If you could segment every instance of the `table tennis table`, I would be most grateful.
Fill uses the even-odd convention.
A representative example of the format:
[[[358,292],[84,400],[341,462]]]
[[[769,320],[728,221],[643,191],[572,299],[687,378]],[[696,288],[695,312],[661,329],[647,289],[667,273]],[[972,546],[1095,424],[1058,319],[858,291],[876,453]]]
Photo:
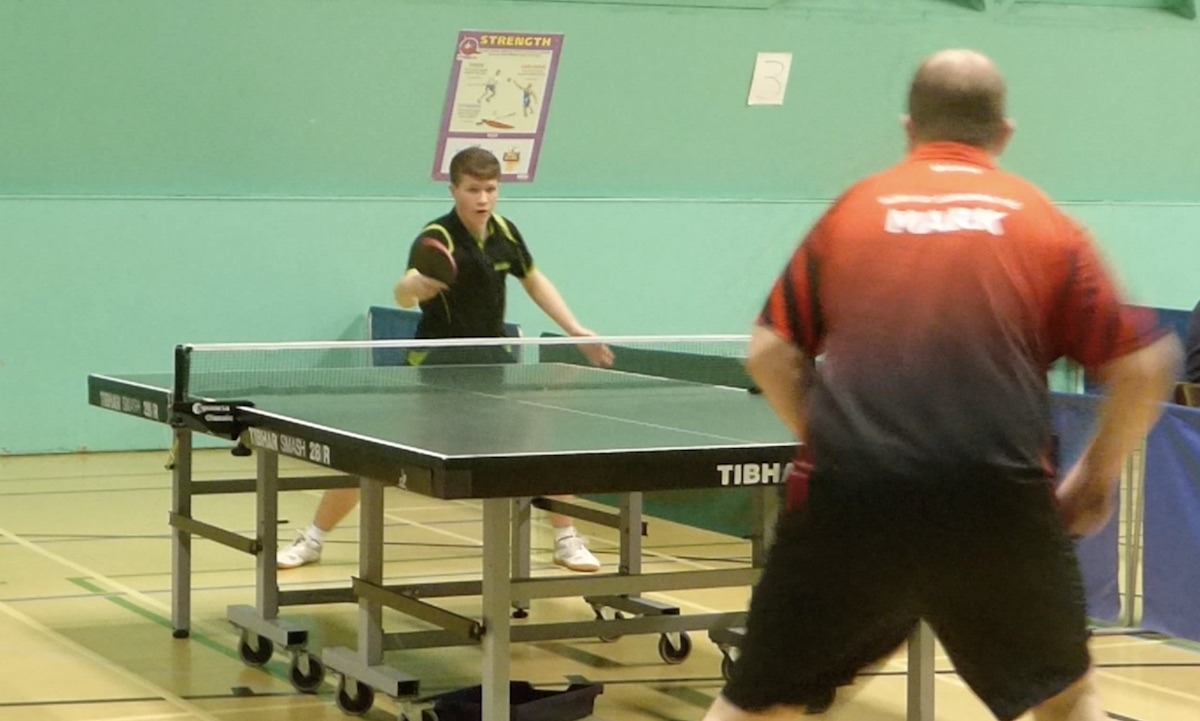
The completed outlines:
[[[399,700],[417,696],[418,680],[383,662],[385,651],[469,644],[482,646],[483,719],[506,718],[509,705],[508,653],[510,642],[657,633],[663,660],[678,663],[691,650],[686,631],[706,629],[728,659],[745,612],[686,614],[641,595],[658,591],[752,585],[760,571],[786,465],[795,454],[795,441],[762,398],[752,392],[737,357],[713,356],[696,363],[695,353],[639,349],[642,337],[603,339],[619,348],[614,369],[589,368],[567,339],[470,341],[470,345],[529,344],[520,363],[485,365],[374,366],[368,358],[378,347],[425,348],[413,341],[178,346],[173,374],[90,375],[88,385],[92,405],[172,425],[175,450],[172,502],[172,619],[177,637],[188,634],[191,535],[199,535],[256,555],[256,605],[230,607],[227,616],[244,632],[239,650],[246,663],[266,663],[277,644],[292,653],[292,683],[313,692],[328,669],[339,674],[336,702],[347,713],[365,713],[378,690]],[[756,517],[751,564],[742,568],[644,574],[641,567],[641,492],[707,488],[736,492],[751,488]],[[482,567],[479,581],[386,585],[383,576],[383,491],[389,485],[438,499],[477,499],[482,505]],[[347,589],[280,592],[275,573],[279,490],[360,486],[359,570]],[[587,518],[589,510],[542,498],[568,494],[621,494],[619,528],[620,562],[616,573],[532,576],[529,561],[529,513],[535,504]],[[210,492],[251,491],[256,495],[257,537],[250,539],[192,518],[191,497],[209,490],[192,479],[192,433],[223,436],[255,450],[255,479],[221,484]],[[358,605],[357,648],[323,648],[319,660],[308,652],[306,632],[277,617],[280,605],[354,600]],[[932,719],[932,635],[923,627],[910,642],[910,686],[909,719]],[[523,618],[533,599],[577,596],[592,604],[594,621],[511,624],[510,613]],[[381,621],[385,606],[434,625],[437,630],[387,633]],[[280,479],[279,456],[293,457],[344,474]],[[297,368],[260,368],[244,359],[248,353],[308,353]],[[431,601],[449,596],[480,596],[479,618],[451,613]],[[210,355],[239,359],[230,367],[197,363]],[[334,357],[348,352],[357,359],[349,363]]]

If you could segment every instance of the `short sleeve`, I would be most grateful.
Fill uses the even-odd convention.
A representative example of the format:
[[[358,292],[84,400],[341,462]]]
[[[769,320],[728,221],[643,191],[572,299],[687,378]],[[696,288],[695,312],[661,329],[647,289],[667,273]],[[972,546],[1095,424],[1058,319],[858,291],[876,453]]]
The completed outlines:
[[[521,232],[512,221],[498,216],[493,216],[497,223],[501,232],[509,244],[509,252],[511,256],[509,273],[517,278],[522,279],[535,268],[534,261]]]
[[[1076,226],[1062,308],[1059,317],[1058,339],[1063,354],[1089,369],[1093,369],[1146,346],[1169,332],[1158,325],[1156,314],[1152,310],[1128,305],[1098,250],[1085,231]]]
[[[820,249],[824,223],[818,223],[804,240],[800,243],[786,266],[773,285],[758,319],[759,324],[768,327],[800,348],[810,357],[819,356],[824,337],[824,325],[820,302]]]

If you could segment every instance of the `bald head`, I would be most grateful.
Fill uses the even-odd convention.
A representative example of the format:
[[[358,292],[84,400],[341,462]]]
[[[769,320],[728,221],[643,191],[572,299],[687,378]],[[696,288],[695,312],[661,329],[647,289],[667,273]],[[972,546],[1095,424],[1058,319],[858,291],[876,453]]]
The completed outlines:
[[[1006,139],[1009,127],[1005,115],[1005,83],[1002,75],[990,59],[975,51],[955,49],[938,52],[925,60],[915,74],[909,91],[908,106],[913,141],[920,142],[953,141],[989,149]]]

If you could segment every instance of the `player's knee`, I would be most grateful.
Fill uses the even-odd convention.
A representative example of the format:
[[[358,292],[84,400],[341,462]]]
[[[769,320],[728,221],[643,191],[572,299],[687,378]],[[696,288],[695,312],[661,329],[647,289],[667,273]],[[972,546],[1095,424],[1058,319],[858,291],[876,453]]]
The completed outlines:
[[[800,718],[803,712],[803,708],[787,706],[777,706],[762,712],[746,711],[735,705],[722,694],[718,696],[702,720],[706,721],[790,721]]]
[[[1048,699],[1033,709],[1034,721],[1103,721],[1107,716],[1101,706],[1092,672],[1089,670],[1085,675],[1058,694]]]

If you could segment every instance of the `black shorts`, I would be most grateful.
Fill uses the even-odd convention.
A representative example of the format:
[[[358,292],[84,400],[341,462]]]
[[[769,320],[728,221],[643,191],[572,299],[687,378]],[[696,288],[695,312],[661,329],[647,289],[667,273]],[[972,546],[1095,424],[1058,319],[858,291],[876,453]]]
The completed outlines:
[[[756,711],[779,705],[805,706],[816,702],[836,686],[848,684],[862,668],[890,654],[911,634],[920,618],[929,622],[962,678],[1000,720],[1009,721],[1065,689],[1084,675],[1090,664],[1084,589],[1073,546],[1060,520],[1048,483],[1042,477],[1019,480],[963,474],[948,479],[833,478],[818,471],[809,484],[807,502],[782,516],[762,577],[753,592],[746,636],[724,696],[741,709]]]

